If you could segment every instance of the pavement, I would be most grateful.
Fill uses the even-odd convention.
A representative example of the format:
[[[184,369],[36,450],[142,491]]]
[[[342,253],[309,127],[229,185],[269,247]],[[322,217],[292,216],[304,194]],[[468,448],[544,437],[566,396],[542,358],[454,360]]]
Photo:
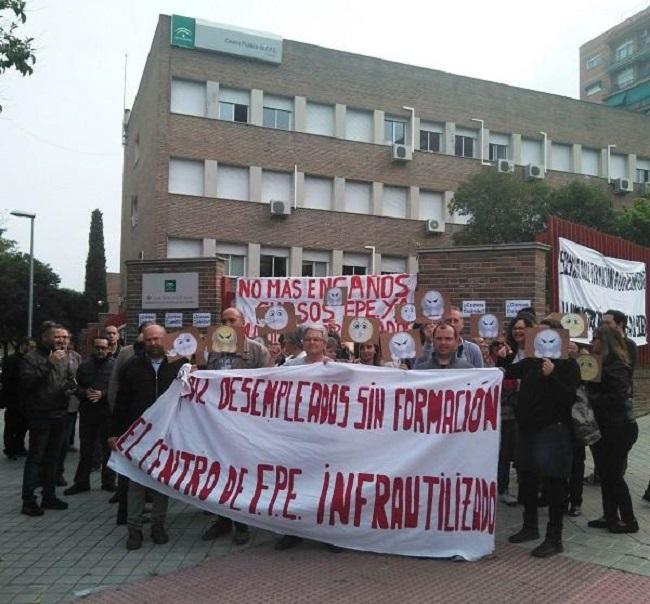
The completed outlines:
[[[650,479],[650,414],[639,419],[640,436],[630,455],[627,477],[641,530],[635,535],[613,535],[604,530],[587,529],[586,522],[601,515],[600,488],[585,485],[582,517],[565,519],[564,554],[540,561],[528,554],[537,543],[518,545],[507,544],[507,536],[521,527],[521,508],[498,505],[495,554],[475,563],[390,556],[356,552],[330,553],[319,544],[308,542],[286,552],[273,551],[274,534],[254,529],[252,542],[237,548],[227,538],[205,543],[199,537],[211,519],[195,508],[176,501],[171,502],[167,524],[171,542],[154,546],[146,534],[143,549],[129,552],[125,548],[126,528],[115,524],[116,505],[107,504],[110,494],[99,490],[99,473],[92,473],[92,491],[65,498],[71,506],[65,511],[47,511],[43,517],[33,518],[20,515],[20,492],[23,462],[0,458],[0,480],[5,494],[0,503],[0,604],[78,602],[93,604],[245,602],[433,602],[608,602],[650,602],[650,505],[640,499]],[[66,463],[68,480],[76,469],[77,453],[70,453]],[[540,528],[546,524],[546,510],[541,510]],[[592,469],[589,453],[587,474]]]

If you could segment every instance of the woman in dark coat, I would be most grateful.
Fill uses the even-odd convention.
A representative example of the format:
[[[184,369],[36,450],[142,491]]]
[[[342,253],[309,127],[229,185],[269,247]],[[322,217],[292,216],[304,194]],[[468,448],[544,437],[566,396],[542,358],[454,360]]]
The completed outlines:
[[[523,528],[508,539],[514,544],[539,539],[537,498],[540,485],[547,498],[549,506],[549,519],[545,540],[530,553],[537,557],[546,557],[563,551],[562,540],[563,517],[567,496],[567,480],[570,474],[572,458],[570,415],[580,378],[579,367],[574,359],[525,358],[506,367],[506,379],[520,379],[520,386],[515,414],[518,429],[516,458],[520,481],[519,488],[519,499],[524,504]],[[546,320],[542,322],[553,328],[561,328],[559,323]]]
[[[638,427],[631,414],[630,398],[632,382],[632,374],[625,342],[621,334],[611,327],[602,326],[594,332],[592,346],[593,353],[600,356],[602,361],[601,379],[599,383],[592,382],[588,384],[588,393],[602,436],[592,447],[595,464],[601,479],[601,490],[603,505],[603,517],[589,522],[588,526],[595,528],[606,528],[613,533],[636,533],[639,527],[635,517],[629,490],[624,478],[627,456],[631,448],[638,438]]]

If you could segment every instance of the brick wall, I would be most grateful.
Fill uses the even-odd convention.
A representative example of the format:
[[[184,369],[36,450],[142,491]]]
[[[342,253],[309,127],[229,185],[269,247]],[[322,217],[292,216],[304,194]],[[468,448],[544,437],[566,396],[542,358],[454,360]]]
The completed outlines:
[[[128,341],[132,341],[137,333],[139,312],[156,312],[158,324],[164,325],[164,316],[166,312],[183,312],[183,325],[191,325],[193,312],[212,312],[213,322],[220,316],[221,310],[223,275],[223,262],[218,259],[197,259],[160,260],[150,261],[127,261],[126,266],[126,279],[127,285],[126,296]],[[194,309],[142,309],[142,274],[147,273],[174,273],[197,272],[199,277],[199,306]]]

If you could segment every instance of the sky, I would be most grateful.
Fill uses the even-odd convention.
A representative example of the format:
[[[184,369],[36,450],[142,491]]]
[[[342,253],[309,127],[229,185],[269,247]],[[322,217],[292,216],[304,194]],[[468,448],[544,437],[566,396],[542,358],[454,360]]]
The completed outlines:
[[[34,38],[37,60],[33,76],[24,78],[12,71],[0,75],[0,226],[24,253],[29,250],[29,220],[10,216],[12,210],[35,213],[35,256],[59,274],[62,286],[82,291],[91,212],[97,207],[102,211],[108,272],[119,271],[122,156],[121,125],[124,102],[130,107],[136,94],[159,14],[177,14],[274,33],[284,38],[575,98],[579,95],[579,46],[648,6],[647,0],[545,0],[462,1],[413,0],[403,5],[377,0],[329,0],[320,3],[301,0],[110,0],[27,0],[27,23],[16,32]]]

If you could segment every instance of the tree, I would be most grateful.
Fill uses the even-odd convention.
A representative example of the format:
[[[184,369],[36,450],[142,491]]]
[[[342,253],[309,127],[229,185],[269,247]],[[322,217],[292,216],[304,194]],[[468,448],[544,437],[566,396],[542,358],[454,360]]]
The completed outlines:
[[[550,192],[548,207],[548,215],[553,215],[572,222],[579,223],[604,232],[617,233],[617,217],[611,201],[602,190],[583,182],[574,181]]]
[[[643,246],[650,247],[650,196],[646,196],[635,200],[632,207],[624,209],[618,216],[618,228],[619,236],[632,241]]]
[[[454,242],[458,244],[490,244],[532,241],[536,233],[542,230],[547,213],[549,187],[539,181],[525,182],[508,174],[498,173],[494,171],[483,171],[473,176],[459,186],[449,207],[450,211],[470,218],[465,228],[454,235]]]
[[[0,75],[10,68],[15,69],[24,76],[33,74],[33,66],[36,61],[32,46],[33,38],[21,38],[14,34],[20,24],[24,24],[27,18],[25,12],[26,0],[0,0]]]
[[[107,294],[106,283],[106,265],[103,230],[103,220],[101,211],[96,209],[92,212],[89,236],[89,249],[86,263],[85,286],[85,294],[92,308],[99,309],[101,305],[106,303]],[[96,315],[92,318],[96,319]]]

